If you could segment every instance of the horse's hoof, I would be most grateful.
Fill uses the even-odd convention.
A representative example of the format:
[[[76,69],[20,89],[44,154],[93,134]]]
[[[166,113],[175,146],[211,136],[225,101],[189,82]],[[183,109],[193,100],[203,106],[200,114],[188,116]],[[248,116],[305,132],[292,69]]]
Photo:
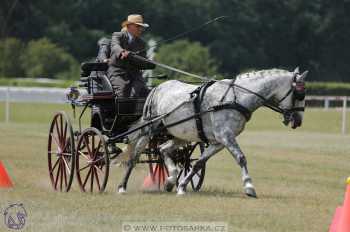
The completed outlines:
[[[184,188],[179,187],[177,190],[177,196],[183,196],[186,194],[186,190],[185,192]]]
[[[126,189],[122,187],[119,187],[118,190],[118,194],[125,194],[126,193]]]
[[[257,198],[257,196],[256,192],[254,188],[245,188],[245,194],[250,197],[255,198]]]
[[[168,192],[171,192],[175,184],[169,181],[166,181],[164,185],[164,190]]]

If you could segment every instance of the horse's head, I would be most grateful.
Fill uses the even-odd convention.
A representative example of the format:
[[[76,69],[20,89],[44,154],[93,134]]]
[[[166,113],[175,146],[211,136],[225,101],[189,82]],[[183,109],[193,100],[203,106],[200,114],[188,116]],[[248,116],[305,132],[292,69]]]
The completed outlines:
[[[282,114],[284,119],[283,123],[286,125],[290,124],[291,128],[295,129],[301,126],[302,124],[305,105],[305,78],[309,72],[307,70],[301,74],[299,72],[299,68],[296,68],[293,73],[292,78],[290,82],[288,82],[287,91],[288,92],[284,91],[284,95],[278,94],[277,98],[279,99],[278,102],[279,107],[283,110]]]

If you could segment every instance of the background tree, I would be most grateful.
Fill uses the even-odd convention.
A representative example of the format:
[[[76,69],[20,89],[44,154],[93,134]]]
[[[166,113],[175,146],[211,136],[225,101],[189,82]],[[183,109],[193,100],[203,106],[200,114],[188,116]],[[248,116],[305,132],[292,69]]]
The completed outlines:
[[[197,42],[190,42],[186,40],[178,40],[176,42],[162,46],[155,55],[155,59],[158,61],[177,68],[194,73],[205,76],[213,76],[217,74],[217,70],[218,64],[216,60],[211,57],[208,49]],[[155,72],[159,73],[163,73],[167,74],[169,79],[180,79],[178,78],[184,79],[183,75],[173,72],[159,68],[157,68]],[[188,78],[187,76],[186,80],[198,81],[198,79]]]
[[[0,43],[0,75],[3,77],[20,77],[24,76],[24,71],[21,64],[21,57],[23,53],[25,46],[19,39],[13,38],[6,38],[8,39],[1,40]]]
[[[81,62],[95,56],[97,48],[96,43],[100,36],[110,36],[112,32],[120,30],[120,23],[131,13],[142,13],[151,27],[147,33],[149,37],[168,38],[192,28],[221,15],[227,15],[232,17],[209,25],[198,31],[189,34],[182,38],[192,42],[198,42],[203,46],[208,48],[212,57],[219,61],[218,72],[231,76],[248,69],[259,69],[277,67],[291,70],[298,66],[311,71],[308,80],[346,81],[350,82],[350,67],[347,63],[350,58],[350,47],[348,43],[350,36],[350,0],[281,0],[247,0],[243,1],[237,0],[224,1],[210,0],[175,0],[171,1],[153,0],[116,1],[110,0],[63,0],[56,2],[52,0],[5,0],[0,2],[0,13],[1,39],[9,37],[15,37],[26,43],[40,38],[46,37],[63,48]]]
[[[79,67],[76,61],[71,55],[55,44],[51,42],[48,39],[45,38],[29,42],[26,50],[22,57],[22,62],[25,73],[27,77],[35,77],[58,78],[76,78],[77,76],[70,77],[69,74],[72,73],[73,74],[75,70],[79,71]]]

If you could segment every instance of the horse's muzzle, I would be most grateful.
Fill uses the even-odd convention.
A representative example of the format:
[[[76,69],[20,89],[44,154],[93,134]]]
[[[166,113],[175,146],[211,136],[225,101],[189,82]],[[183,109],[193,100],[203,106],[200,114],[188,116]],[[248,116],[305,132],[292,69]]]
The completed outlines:
[[[291,126],[292,129],[296,129],[296,128],[301,126],[302,124],[302,118],[299,113],[294,112],[292,115]]]

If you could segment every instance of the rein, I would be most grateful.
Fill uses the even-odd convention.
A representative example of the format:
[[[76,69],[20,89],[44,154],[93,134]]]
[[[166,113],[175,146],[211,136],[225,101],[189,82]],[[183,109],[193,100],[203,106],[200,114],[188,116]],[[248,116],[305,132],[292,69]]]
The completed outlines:
[[[201,111],[172,123],[163,126],[154,130],[154,132],[160,132],[160,131],[177,125],[192,119],[197,118],[206,113],[218,111],[225,109],[233,109],[239,111],[245,117],[248,122],[251,117],[251,112],[245,107],[241,105],[234,100],[234,102],[221,104],[211,107],[207,110]],[[235,84],[233,79],[228,88],[225,92],[221,100],[221,103],[226,96],[231,86],[232,87],[236,87],[246,91],[258,97],[263,101],[263,105],[269,108],[274,111],[282,114],[286,117],[290,117],[293,112],[298,111],[304,111],[304,107],[296,107],[289,109],[284,109],[273,103],[261,95],[251,90],[239,85]],[[118,135],[110,138],[105,142],[112,143],[117,141],[122,138],[124,138],[128,135],[134,132],[144,128],[166,117],[184,104],[189,102],[185,101],[166,114],[161,115],[153,118],[149,121],[143,124]],[[279,99],[279,103],[288,97],[294,90],[293,86],[280,101]],[[211,81],[217,82],[217,80],[213,80]],[[190,101],[194,101],[191,98]]]
[[[134,53],[130,53],[132,56],[134,58],[141,61],[146,63],[150,63],[168,70],[183,74],[189,76],[197,78],[203,81],[208,81],[209,79],[209,78],[195,74],[191,73],[188,72],[171,66],[161,63],[157,62],[153,60],[150,60]]]
[[[272,102],[267,99],[261,95],[253,91],[242,86],[238,85],[233,82],[235,81],[233,78],[232,83],[229,84],[230,87],[237,87],[246,91],[256,96],[262,100],[263,101],[263,105],[269,108],[274,111],[284,115],[288,115],[296,111],[304,111],[304,107],[294,107],[290,109],[284,109],[278,106],[279,102],[280,103],[287,98],[290,94],[296,90],[296,86],[292,86],[283,98],[282,98],[277,102],[278,104]],[[187,72],[188,71],[181,70],[174,67],[151,60],[148,59],[136,54],[137,53],[131,53],[132,56],[136,59],[153,64],[160,67],[189,76],[197,78],[205,82],[212,81],[219,81],[214,79]],[[221,101],[224,99],[228,92],[230,88],[228,88],[221,100]]]
[[[189,34],[202,28],[206,26],[222,19],[232,17],[232,16],[223,15],[207,21],[198,26],[184,32],[179,33],[172,37],[166,39],[162,39],[156,42],[154,46],[151,46],[147,48],[145,48],[136,52],[136,54],[139,54],[151,48],[156,47],[160,44],[163,44],[167,42],[175,40],[185,35]]]

